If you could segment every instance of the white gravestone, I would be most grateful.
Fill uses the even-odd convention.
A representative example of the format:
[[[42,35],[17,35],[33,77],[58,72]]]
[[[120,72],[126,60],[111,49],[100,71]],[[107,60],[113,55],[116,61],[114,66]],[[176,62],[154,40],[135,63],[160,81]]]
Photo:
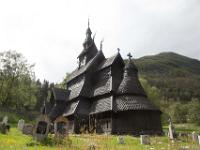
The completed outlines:
[[[140,135],[140,140],[141,144],[146,145],[150,145],[150,136],[148,135]]]
[[[169,126],[169,133],[168,134],[170,135],[168,135],[171,140],[174,140],[173,128],[171,124]]]
[[[2,123],[5,124],[9,123],[8,122],[8,117],[6,115],[3,119]]]
[[[168,137],[172,140],[174,140],[175,136],[174,138],[175,134],[175,130],[173,124],[171,120],[171,118],[169,118],[168,122],[169,120],[169,128]]]
[[[198,140],[200,146],[200,135],[198,135]]]
[[[123,136],[119,136],[118,139],[119,144],[125,144],[124,137]]]
[[[198,134],[196,132],[192,132],[192,139],[194,142],[198,142]]]
[[[26,122],[22,119],[21,118],[18,122],[18,128],[21,132],[22,131],[25,123]]]

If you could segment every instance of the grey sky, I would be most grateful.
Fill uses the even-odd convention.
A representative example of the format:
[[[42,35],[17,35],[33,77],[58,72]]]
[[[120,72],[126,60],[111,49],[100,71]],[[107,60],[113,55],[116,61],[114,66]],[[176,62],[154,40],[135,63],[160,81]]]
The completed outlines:
[[[76,57],[81,51],[87,25],[87,19],[89,15],[92,32],[97,34],[95,40],[98,47],[102,38],[104,38],[103,49],[106,57],[116,54],[118,46],[121,50],[121,53],[124,58],[129,51],[137,58],[146,55],[156,54],[165,51],[171,51],[195,58],[200,59],[200,0],[83,0],[8,0],[0,2],[0,51],[9,50],[15,50],[22,53],[31,63],[36,63],[35,70],[37,77],[43,80],[45,78],[51,81],[58,82],[62,80],[66,72],[70,72],[77,67],[77,62]]]

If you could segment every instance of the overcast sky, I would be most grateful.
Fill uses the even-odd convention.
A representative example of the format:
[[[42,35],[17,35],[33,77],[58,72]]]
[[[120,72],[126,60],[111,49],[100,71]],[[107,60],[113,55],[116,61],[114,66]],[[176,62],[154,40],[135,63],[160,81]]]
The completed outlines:
[[[92,32],[96,34],[95,42],[98,48],[102,38],[104,38],[103,49],[106,57],[114,55],[117,51],[118,46],[121,50],[121,54],[125,59],[127,52],[132,52],[133,56],[136,58],[146,55],[156,54],[165,51],[171,51],[198,59],[200,59],[200,0],[0,0],[0,51],[11,50],[15,50],[21,53],[27,58],[30,63],[36,63],[35,69],[36,75],[40,80],[46,79],[54,82],[58,82],[62,80],[66,72],[70,72],[77,67],[77,55],[81,52],[87,26],[87,19],[90,18],[90,25]]]

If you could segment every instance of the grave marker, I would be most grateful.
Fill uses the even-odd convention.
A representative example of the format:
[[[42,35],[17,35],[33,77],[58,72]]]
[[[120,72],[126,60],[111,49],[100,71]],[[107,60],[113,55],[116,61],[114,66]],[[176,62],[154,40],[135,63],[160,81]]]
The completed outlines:
[[[169,128],[168,137],[172,140],[174,140],[175,136],[175,130],[173,124],[171,120],[171,118],[169,118],[168,122],[169,120]]]
[[[41,115],[37,120],[36,126],[35,126],[34,130],[33,135],[36,140],[41,141],[47,137],[49,132],[50,124],[50,120],[48,116],[46,115]]]
[[[146,145],[150,145],[150,136],[148,135],[140,135],[140,140],[141,144]]]
[[[123,136],[119,136],[118,139],[118,143],[121,144],[125,144],[124,137]]]
[[[34,127],[32,124],[24,124],[23,126],[22,133],[26,135],[33,135],[33,131]]]
[[[192,133],[192,139],[194,142],[198,142],[198,135],[195,131],[193,132]]]
[[[18,122],[18,130],[22,131],[25,123],[26,122],[22,119],[21,118]]]
[[[54,122],[54,132],[57,138],[58,137],[66,137],[68,134],[69,126],[67,118],[63,117],[64,116],[59,116]]]

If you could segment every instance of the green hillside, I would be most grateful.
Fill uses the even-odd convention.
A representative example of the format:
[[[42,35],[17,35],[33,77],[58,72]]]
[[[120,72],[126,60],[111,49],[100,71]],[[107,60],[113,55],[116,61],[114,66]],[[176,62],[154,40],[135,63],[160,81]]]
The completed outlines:
[[[157,55],[147,56],[142,57],[136,60],[136,63],[142,73],[155,74],[153,73],[164,74],[169,74],[173,72],[174,71],[178,71],[189,74],[196,74],[196,75],[200,74],[200,61],[195,59],[194,59],[184,56],[171,52],[165,52]]]
[[[200,99],[200,61],[195,59],[194,59],[184,56],[171,52],[165,52],[157,55],[147,56],[145,56],[135,60],[135,62],[138,67],[140,75],[147,79],[151,86],[154,86],[158,88],[162,94],[164,100],[173,100],[188,101],[194,98]]]

